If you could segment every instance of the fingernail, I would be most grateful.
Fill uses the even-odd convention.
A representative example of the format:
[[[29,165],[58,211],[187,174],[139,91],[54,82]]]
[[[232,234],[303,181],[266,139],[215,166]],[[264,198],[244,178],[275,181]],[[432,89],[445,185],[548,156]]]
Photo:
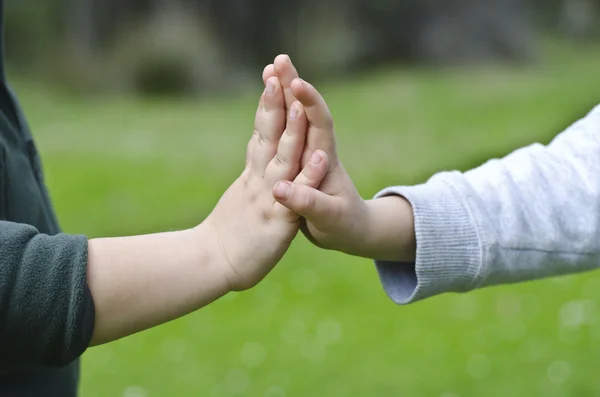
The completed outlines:
[[[275,85],[271,82],[273,81],[268,80],[266,90],[267,94],[272,94],[275,90]]]
[[[286,200],[288,199],[290,189],[289,185],[285,182],[278,182],[275,187],[274,191],[276,196],[281,199]]]
[[[319,152],[315,152],[311,157],[311,161],[312,165],[318,165],[322,161],[322,157],[320,153]]]
[[[295,104],[291,107],[290,112],[290,119],[294,120],[295,119],[296,119],[299,113],[298,105],[296,104]]]

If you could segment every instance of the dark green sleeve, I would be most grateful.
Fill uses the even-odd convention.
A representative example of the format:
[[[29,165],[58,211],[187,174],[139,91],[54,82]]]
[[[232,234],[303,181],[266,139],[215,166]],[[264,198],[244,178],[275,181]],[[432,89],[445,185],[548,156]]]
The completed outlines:
[[[86,236],[61,234],[51,236],[39,233],[35,227],[0,220],[0,369],[9,370],[31,366],[63,366],[78,358],[86,349],[91,339],[94,323],[94,304],[86,281],[87,269],[87,240]]]

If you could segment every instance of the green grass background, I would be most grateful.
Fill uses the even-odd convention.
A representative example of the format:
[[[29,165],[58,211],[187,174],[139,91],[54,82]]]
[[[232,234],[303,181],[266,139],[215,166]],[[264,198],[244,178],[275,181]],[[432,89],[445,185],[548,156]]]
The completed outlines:
[[[384,295],[372,262],[314,248],[300,236],[279,266],[259,286],[248,292],[231,294],[204,309],[173,322],[105,346],[93,348],[84,354],[81,392],[84,397],[227,396],[287,397],[295,396],[600,396],[598,369],[600,362],[600,276],[596,273],[490,288],[462,295],[445,294],[410,306],[396,306]],[[243,167],[245,146],[250,136],[258,94],[196,102],[72,97],[24,79],[16,79],[15,85],[40,148],[51,193],[64,230],[96,237],[153,232],[189,227],[201,222]],[[600,48],[562,48],[555,50],[538,66],[526,68],[493,67],[444,71],[391,68],[346,81],[319,84],[335,117],[340,156],[365,199],[387,185],[421,183],[437,171],[469,168],[532,142],[547,142],[600,101]]]

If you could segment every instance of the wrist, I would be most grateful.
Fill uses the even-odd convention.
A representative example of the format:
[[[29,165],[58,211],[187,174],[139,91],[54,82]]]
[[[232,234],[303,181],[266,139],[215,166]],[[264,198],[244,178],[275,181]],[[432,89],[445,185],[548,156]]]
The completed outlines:
[[[231,266],[224,251],[216,229],[208,218],[198,226],[183,232],[189,234],[190,244],[190,249],[195,251],[196,260],[197,266],[210,267],[211,278],[214,280],[215,286],[224,295],[234,290],[231,285],[229,275]]]
[[[408,200],[401,196],[387,196],[366,201],[367,213],[367,223],[365,239],[365,246],[369,258],[393,262],[414,262],[416,254],[416,241],[414,227],[414,220],[412,208]]]

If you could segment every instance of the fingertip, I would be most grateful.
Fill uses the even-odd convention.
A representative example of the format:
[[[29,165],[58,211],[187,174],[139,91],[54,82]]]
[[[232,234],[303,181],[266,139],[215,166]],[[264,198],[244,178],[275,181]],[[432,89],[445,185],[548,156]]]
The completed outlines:
[[[326,175],[329,167],[329,156],[322,150],[315,150],[310,156],[304,166],[302,171],[295,180],[294,182],[314,188],[318,188],[318,187]]]
[[[299,118],[302,114],[303,112],[303,108],[302,104],[298,101],[296,101],[291,105],[290,109],[289,116],[291,120],[295,120]]]
[[[290,84],[290,88],[294,91],[298,91],[300,90],[304,87],[305,81],[300,78],[294,78]]]
[[[291,190],[291,183],[290,183],[286,181],[280,181],[275,184],[275,185],[273,189],[273,196],[278,200],[282,201],[286,201],[289,197]]]
[[[316,150],[311,159],[310,164],[313,170],[314,179],[319,181],[319,185],[321,183],[327,174],[327,170],[329,169],[329,156],[322,150]]]
[[[292,62],[290,57],[286,54],[281,54],[276,57],[274,61],[274,69],[276,74],[281,80],[284,85],[288,87],[291,80],[298,77],[298,74]]]
[[[274,62],[275,65],[282,65],[286,63],[291,62],[289,55],[285,54],[280,54],[276,56]]]
[[[291,82],[290,87],[293,95],[305,105],[311,105],[315,100],[314,94],[316,91],[312,85],[305,81],[299,78],[296,78]]]
[[[280,87],[278,78],[273,76],[268,78],[266,84],[266,95],[270,95],[276,92],[276,90]]]
[[[264,91],[264,110],[269,111],[279,109],[284,109],[285,105],[284,106],[283,90],[280,82],[277,77],[271,77],[267,79],[266,87]],[[285,118],[283,121],[285,122]]]
[[[263,82],[266,84],[267,80],[271,77],[277,76],[276,75],[274,65],[275,64],[268,64],[264,69],[262,75]]]
[[[311,163],[313,163],[313,165],[317,165],[321,163],[323,161],[328,161],[328,156],[326,152],[322,150],[318,149],[313,153],[313,157],[311,159]]]
[[[312,155],[310,159],[310,166],[317,170],[317,173],[324,176],[328,167],[329,159],[327,153],[321,150],[316,150]]]

